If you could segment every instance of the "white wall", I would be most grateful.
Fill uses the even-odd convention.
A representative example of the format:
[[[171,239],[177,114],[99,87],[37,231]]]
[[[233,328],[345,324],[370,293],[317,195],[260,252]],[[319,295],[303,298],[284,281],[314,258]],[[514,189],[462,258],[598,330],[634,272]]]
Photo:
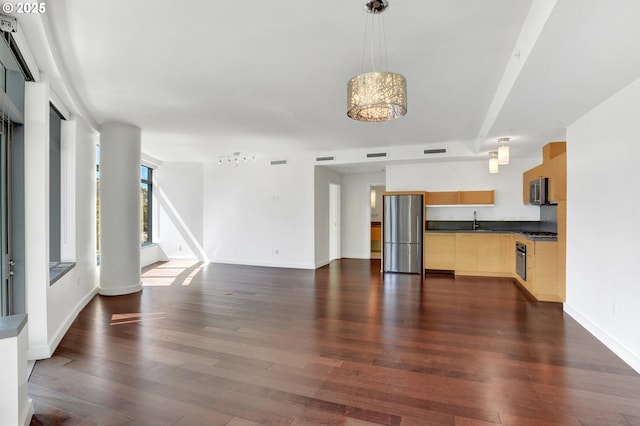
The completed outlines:
[[[341,257],[346,258],[352,258],[369,259],[371,254],[370,241],[370,224],[371,218],[370,195],[370,189],[372,185],[385,185],[385,172],[377,172],[375,173],[353,174],[346,174],[342,176],[341,197]]]
[[[232,165],[209,163],[204,165],[203,228],[205,254],[213,262],[311,269],[315,268],[314,241],[314,169],[312,159],[300,153],[286,165],[271,166],[268,159],[259,159],[255,162],[241,163],[236,167]]]
[[[440,163],[425,163],[409,165],[391,165],[386,168],[386,191],[413,190],[428,191],[489,190],[495,190],[495,205],[487,207],[427,207],[427,220],[473,220],[473,211],[477,211],[478,220],[531,220],[535,221],[539,220],[539,206],[524,205],[522,199],[522,173],[542,162],[541,158],[512,158],[511,163],[500,167],[500,172],[496,174],[489,174],[488,169],[488,160],[444,162]],[[510,147],[513,151],[517,150],[517,144]]]
[[[25,157],[24,162],[25,176],[25,266],[26,308],[29,315],[28,326],[29,351],[28,355],[30,359],[43,358],[49,356],[49,330],[47,322],[48,314],[49,270],[49,160],[49,85],[46,76],[41,76],[41,82],[25,82],[25,115],[24,138]]]
[[[340,174],[321,166],[315,166],[315,207],[314,211],[315,233],[315,268],[320,267],[330,262],[330,184],[334,184],[341,185],[342,177]]]
[[[75,197],[75,212],[71,216],[75,218],[75,223],[68,224],[74,227],[75,232],[75,268],[55,283],[49,287],[48,302],[49,349],[51,353],[58,344],[73,321],[79,313],[95,294],[97,287],[96,245],[96,233],[95,220],[96,214],[95,149],[98,136],[80,119],[74,119],[70,124],[75,127],[76,149],[75,168],[76,172]]]
[[[199,163],[167,162],[153,170],[154,181],[153,192],[155,213],[154,217],[155,223],[153,241],[160,246],[159,260],[164,258],[173,259],[197,259],[201,261],[206,261],[206,255],[203,248],[204,243],[203,232],[203,165]]]
[[[74,257],[63,259],[77,263],[74,268],[51,286],[47,274],[29,275],[27,283],[29,323],[29,347],[27,355],[29,359],[40,359],[50,357],[74,319],[95,294],[97,289],[96,241],[95,219],[96,213],[95,158],[95,148],[98,136],[78,117],[65,123],[66,130],[64,137],[72,139],[63,141],[66,146],[71,147],[72,158],[67,158],[68,168],[73,169],[74,183],[68,188],[63,188],[63,193],[73,192],[73,196],[63,198],[63,232],[62,237],[67,253],[73,253]],[[48,239],[41,236],[37,239],[27,236],[27,245],[30,257],[29,264],[35,266],[35,270],[48,272]],[[48,208],[37,210],[26,210],[26,227],[36,228],[40,224],[48,222]],[[26,190],[25,198],[32,204],[36,201],[34,198],[43,196],[38,192]],[[25,163],[29,164],[29,156],[41,156],[27,149]],[[39,178],[48,179],[46,173],[42,172]],[[48,108],[48,98],[43,101]],[[37,128],[31,131],[45,131]],[[48,128],[46,137],[48,141]],[[25,144],[30,142],[26,139]]]
[[[567,134],[567,299],[564,309],[640,373],[640,312],[638,305],[640,298],[640,288],[634,267],[640,256],[640,247],[635,241],[640,232],[640,199],[637,188],[640,177],[640,169],[637,164],[640,156],[640,78],[568,127]]]
[[[151,265],[157,262],[170,260],[163,251],[162,247],[158,244],[152,243],[154,244],[147,244],[141,247],[140,256],[140,264],[141,268]]]

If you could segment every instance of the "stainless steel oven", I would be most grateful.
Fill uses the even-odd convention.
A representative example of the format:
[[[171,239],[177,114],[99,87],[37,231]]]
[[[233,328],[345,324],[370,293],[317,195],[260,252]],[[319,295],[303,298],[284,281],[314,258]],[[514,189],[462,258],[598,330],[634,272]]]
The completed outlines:
[[[515,248],[516,252],[516,272],[522,279],[526,281],[526,268],[527,270],[526,263],[527,263],[526,258],[526,245],[520,242],[516,242]]]

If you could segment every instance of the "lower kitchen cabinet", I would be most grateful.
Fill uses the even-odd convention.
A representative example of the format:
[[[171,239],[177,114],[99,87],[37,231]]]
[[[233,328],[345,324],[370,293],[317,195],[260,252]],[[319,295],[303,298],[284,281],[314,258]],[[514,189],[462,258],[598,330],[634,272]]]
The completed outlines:
[[[515,245],[514,236],[510,234],[501,234],[500,237],[500,248],[501,252],[500,257],[500,272],[512,275],[516,274],[515,273]]]
[[[456,275],[499,277],[515,278],[526,290],[538,300],[560,302],[564,301],[564,291],[558,278],[562,274],[559,270],[559,244],[555,241],[535,241],[509,233],[458,232],[454,233],[438,232],[426,232],[424,236],[424,259],[425,269],[455,271]],[[515,269],[515,245],[517,241],[525,244],[527,252],[526,261],[526,281],[517,275]]]
[[[507,245],[510,245],[511,239],[511,234],[489,233],[456,233],[456,249],[455,270],[456,274],[461,275],[498,276],[509,276],[511,268],[509,264],[511,257],[507,252]]]
[[[463,233],[455,233],[455,240],[456,245],[455,250],[455,270],[457,274],[460,271],[478,271],[478,241],[476,238],[477,234]]]
[[[481,234],[476,236],[477,242],[477,270],[481,272],[499,272],[501,267],[501,236],[497,234]]]
[[[558,264],[558,246],[557,242],[549,242],[537,241],[535,244],[535,250],[533,292],[534,296],[539,300],[548,301],[562,301],[558,288],[557,270]]]
[[[425,233],[424,240],[424,264],[425,269],[442,270],[455,270],[456,252],[456,241],[455,234],[451,233]]]
[[[515,240],[525,244],[527,248],[527,254],[526,281],[514,274],[515,277],[538,301],[562,302],[564,298],[560,291],[558,284],[558,243],[550,241],[533,241],[521,238]]]

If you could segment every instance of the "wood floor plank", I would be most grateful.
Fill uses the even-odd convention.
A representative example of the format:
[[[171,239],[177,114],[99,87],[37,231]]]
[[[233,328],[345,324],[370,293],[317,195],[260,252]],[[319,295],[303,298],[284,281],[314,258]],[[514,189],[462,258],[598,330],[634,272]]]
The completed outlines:
[[[144,270],[143,291],[132,295],[94,298],[76,319],[51,359],[37,362],[29,382],[36,412],[31,425],[205,425],[253,426],[259,424],[290,425],[352,424],[356,426],[387,425],[543,425],[640,424],[640,376],[562,311],[561,304],[534,302],[512,280],[488,278],[379,274],[379,261],[342,259],[315,271],[182,262],[167,262]]]

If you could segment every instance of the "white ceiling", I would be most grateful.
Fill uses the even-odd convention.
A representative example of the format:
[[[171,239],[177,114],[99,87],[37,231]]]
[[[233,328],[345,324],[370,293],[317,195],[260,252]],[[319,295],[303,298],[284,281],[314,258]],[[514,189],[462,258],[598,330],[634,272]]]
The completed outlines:
[[[447,142],[468,144],[472,152],[484,156],[500,136],[512,136],[513,155],[535,152],[548,141],[564,139],[566,126],[640,75],[640,3],[636,0],[481,0],[390,0],[389,10],[384,13],[389,69],[407,77],[409,110],[405,117],[386,123],[360,123],[346,117],[346,82],[360,72],[366,11],[363,0],[329,0],[317,3],[295,0],[265,1],[59,0],[49,1],[40,28],[34,20],[39,17],[16,16],[26,32],[40,68],[51,76],[52,87],[71,104],[68,108],[85,112],[98,124],[109,121],[127,122],[143,128],[143,152],[161,160],[199,161],[240,150],[277,155],[298,150],[328,152],[363,147],[440,144]],[[56,46],[54,54],[45,55],[43,36]]]

